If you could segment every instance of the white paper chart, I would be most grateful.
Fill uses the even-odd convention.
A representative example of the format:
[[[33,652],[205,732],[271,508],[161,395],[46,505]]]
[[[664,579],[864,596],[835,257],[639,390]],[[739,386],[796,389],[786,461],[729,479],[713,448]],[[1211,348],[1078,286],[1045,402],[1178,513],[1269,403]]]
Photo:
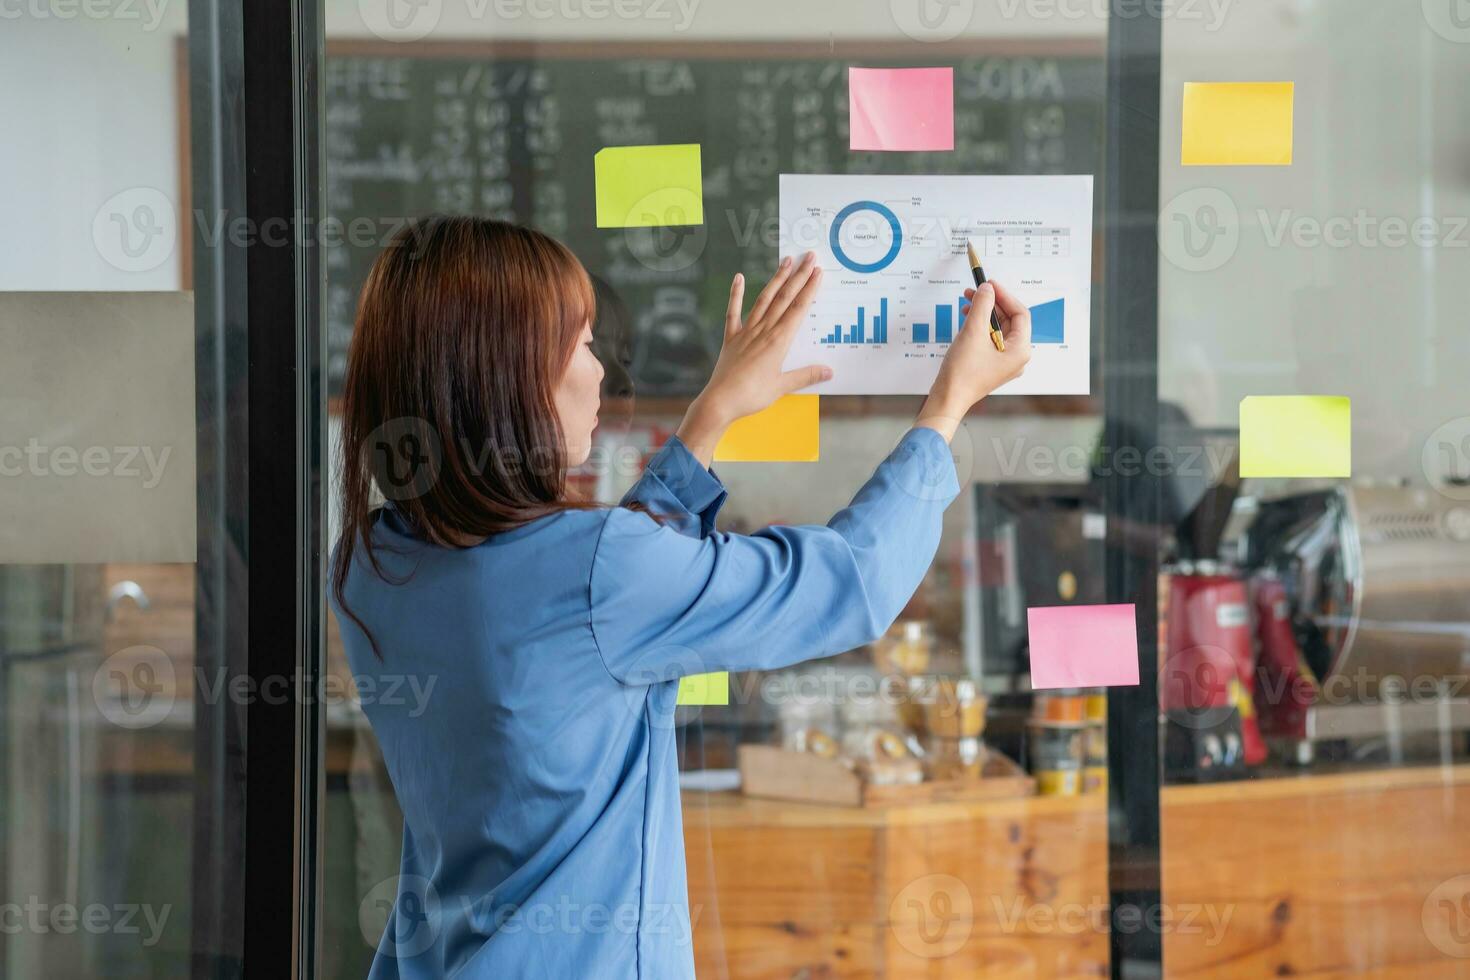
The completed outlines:
[[[988,277],[1005,284],[1032,312],[1033,356],[1023,376],[997,390],[1004,394],[1089,394],[1092,216],[1092,176],[901,176],[784,174],[779,176],[781,255],[814,251],[825,273],[823,285],[793,343],[785,368],[823,362],[834,370],[833,379],[805,391],[828,394],[914,394],[927,392],[969,309],[962,292],[973,284],[965,243],[974,241]]]

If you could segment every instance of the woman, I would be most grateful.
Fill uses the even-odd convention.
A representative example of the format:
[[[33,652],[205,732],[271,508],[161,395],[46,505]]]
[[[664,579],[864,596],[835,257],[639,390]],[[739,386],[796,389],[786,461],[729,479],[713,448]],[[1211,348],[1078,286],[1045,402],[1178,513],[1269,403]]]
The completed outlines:
[[[538,232],[486,219],[440,216],[400,237],[378,257],[363,289],[344,383],[342,488],[344,528],[333,563],[334,595],[346,653],[404,814],[401,877],[371,977],[684,978],[694,974],[673,727],[678,677],[707,671],[773,669],[851,649],[880,637],[910,598],[937,550],[943,511],[959,490],[949,441],[970,406],[1021,371],[1029,358],[1029,313],[1000,287],[966,291],[974,303],[918,418],[849,505],[823,526],[772,527],[747,537],[714,530],[724,489],[708,465],[728,424],[832,373],[820,365],[783,373],[781,363],[823,278],[811,255],[785,260],[743,317],[744,281],[732,281],[722,349],[708,384],[619,507],[572,502],[563,494],[566,470],[589,456],[603,371],[592,350],[593,295],[587,274],[566,247]],[[985,327],[996,302],[1006,322],[1006,353],[995,351]],[[427,691],[427,701],[389,696],[389,691]],[[388,503],[369,506],[374,483]]]

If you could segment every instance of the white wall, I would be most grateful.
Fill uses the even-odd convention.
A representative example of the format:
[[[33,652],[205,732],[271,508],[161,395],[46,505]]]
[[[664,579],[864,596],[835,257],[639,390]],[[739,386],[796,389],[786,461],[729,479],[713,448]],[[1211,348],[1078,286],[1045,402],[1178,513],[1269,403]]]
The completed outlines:
[[[0,290],[177,290],[180,282],[177,250],[162,239],[132,262],[117,253],[111,239],[94,243],[94,219],[114,195],[126,193],[103,213],[104,228],[114,207],[130,219],[138,206],[149,206],[160,224],[171,229],[176,217],[160,213],[176,206],[178,184],[178,113],[174,67],[175,38],[186,28],[184,0],[150,0],[153,4],[100,0],[92,9],[107,16],[89,16],[64,0],[0,2],[0,126],[5,138],[0,167]]]

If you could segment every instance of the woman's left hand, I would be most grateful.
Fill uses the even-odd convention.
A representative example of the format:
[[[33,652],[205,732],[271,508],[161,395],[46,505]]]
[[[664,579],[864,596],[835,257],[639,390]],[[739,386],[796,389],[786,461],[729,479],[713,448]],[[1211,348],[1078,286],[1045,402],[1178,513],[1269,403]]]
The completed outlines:
[[[737,274],[734,278],[727,310],[722,348],[709,383],[691,405],[676,435],[708,467],[719,438],[733,421],[762,410],[783,396],[832,378],[832,370],[824,365],[812,365],[788,371],[780,370],[795,334],[820,285],[823,271],[815,264],[815,253],[809,251],[798,264],[789,257],[783,259],[774,277],[759,294],[749,316],[742,321],[744,278]]]

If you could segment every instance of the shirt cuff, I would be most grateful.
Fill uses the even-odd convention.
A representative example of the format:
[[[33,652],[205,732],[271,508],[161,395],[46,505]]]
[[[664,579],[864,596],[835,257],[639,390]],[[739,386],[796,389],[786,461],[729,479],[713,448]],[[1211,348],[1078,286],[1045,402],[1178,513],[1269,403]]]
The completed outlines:
[[[671,499],[656,501],[644,500],[648,504],[661,504],[674,503],[700,519],[702,534],[708,534],[713,530],[717,513],[727,497],[726,489],[718,477],[701,463],[675,434],[655,455],[645,469],[644,480],[653,477]]]
[[[926,426],[914,426],[903,436],[893,453],[893,457],[907,457],[911,463],[901,471],[900,485],[911,495],[923,500],[941,502],[946,505],[958,495],[960,490],[955,459],[948,442],[935,430]]]

